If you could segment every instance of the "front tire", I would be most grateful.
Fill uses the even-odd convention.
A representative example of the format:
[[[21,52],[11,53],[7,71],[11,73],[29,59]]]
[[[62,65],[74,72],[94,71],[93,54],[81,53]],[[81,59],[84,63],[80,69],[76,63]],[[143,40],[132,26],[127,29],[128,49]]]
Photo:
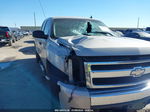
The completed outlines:
[[[46,76],[49,76],[51,78],[49,79],[50,85],[50,89],[52,96],[51,104],[52,104],[53,109],[60,108],[59,93],[60,90],[58,84],[57,86],[57,81],[55,80],[53,76],[56,75],[51,71],[53,71],[52,68],[52,66],[48,60],[47,59],[47,63],[46,66],[47,64],[46,69]]]
[[[44,79],[44,84],[45,83],[49,83],[48,84],[51,94],[51,105],[52,109],[54,109],[58,108],[56,109],[60,108],[59,97],[59,85],[58,87],[57,82],[53,80],[54,79],[50,77],[55,74],[52,73],[51,65],[47,59],[46,63],[46,67],[44,66],[42,62],[40,57],[36,51],[36,62],[39,64],[42,71],[44,75],[43,75],[42,78],[43,79]],[[43,76],[45,77],[43,78],[44,77]]]

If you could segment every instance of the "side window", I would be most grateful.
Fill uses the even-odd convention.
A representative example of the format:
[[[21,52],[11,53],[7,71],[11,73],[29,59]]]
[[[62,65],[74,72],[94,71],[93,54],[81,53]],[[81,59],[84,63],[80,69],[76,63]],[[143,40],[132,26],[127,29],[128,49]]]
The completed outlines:
[[[51,22],[52,21],[48,20],[45,25],[44,32],[45,35],[50,35],[51,27]]]

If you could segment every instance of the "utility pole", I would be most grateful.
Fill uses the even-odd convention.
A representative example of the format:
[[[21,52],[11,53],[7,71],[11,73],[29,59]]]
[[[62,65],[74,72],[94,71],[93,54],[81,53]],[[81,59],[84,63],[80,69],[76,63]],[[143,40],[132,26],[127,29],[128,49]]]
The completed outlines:
[[[16,28],[16,23],[14,25]]]
[[[35,11],[34,13],[34,25],[36,29],[36,20]]]
[[[137,27],[138,29],[139,27],[140,18],[138,16]]]

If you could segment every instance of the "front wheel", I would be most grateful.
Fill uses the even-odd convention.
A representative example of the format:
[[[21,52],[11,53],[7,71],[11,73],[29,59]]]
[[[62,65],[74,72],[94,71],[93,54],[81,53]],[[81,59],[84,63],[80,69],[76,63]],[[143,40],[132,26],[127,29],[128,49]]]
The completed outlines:
[[[54,74],[55,75],[52,71],[53,71],[52,68],[53,70],[52,66],[48,60],[47,62],[46,66],[47,64],[46,69],[46,76],[47,76],[51,77],[49,79],[50,86],[49,84],[52,98],[50,99],[52,99],[51,102],[53,109],[60,108],[59,96],[59,92],[60,90],[58,84],[57,86],[57,82],[54,78]]]

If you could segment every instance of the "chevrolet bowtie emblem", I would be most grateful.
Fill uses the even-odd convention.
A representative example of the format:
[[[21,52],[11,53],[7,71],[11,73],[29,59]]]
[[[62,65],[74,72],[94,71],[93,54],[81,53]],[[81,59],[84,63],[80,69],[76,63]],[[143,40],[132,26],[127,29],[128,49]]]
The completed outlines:
[[[139,77],[144,74],[145,70],[145,68],[141,67],[134,67],[131,72],[130,75],[134,77]]]

